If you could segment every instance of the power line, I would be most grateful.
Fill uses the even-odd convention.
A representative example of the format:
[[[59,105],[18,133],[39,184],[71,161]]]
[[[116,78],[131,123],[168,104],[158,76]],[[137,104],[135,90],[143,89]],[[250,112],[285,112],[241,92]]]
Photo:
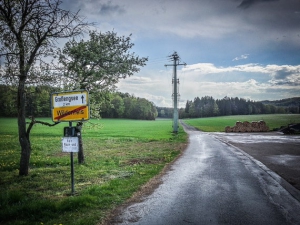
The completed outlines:
[[[160,57],[158,58],[149,58],[147,62],[147,65],[160,64],[165,62],[169,60],[168,59],[167,57]]]

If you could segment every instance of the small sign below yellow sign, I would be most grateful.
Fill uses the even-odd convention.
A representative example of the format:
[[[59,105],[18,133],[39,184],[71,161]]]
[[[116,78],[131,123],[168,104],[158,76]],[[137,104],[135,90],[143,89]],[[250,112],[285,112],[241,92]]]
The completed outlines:
[[[78,137],[65,137],[63,138],[62,139],[62,152],[78,152],[79,150],[79,142]]]
[[[81,121],[88,120],[89,118],[89,105],[88,92],[84,90],[80,91],[64,92],[57,93],[53,93],[51,97],[52,119],[55,122],[60,122]]]

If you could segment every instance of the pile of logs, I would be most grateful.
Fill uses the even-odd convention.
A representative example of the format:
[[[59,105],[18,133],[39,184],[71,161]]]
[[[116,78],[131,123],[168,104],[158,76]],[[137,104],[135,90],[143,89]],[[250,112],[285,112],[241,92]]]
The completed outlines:
[[[269,128],[264,121],[255,121],[251,122],[251,123],[247,121],[243,122],[237,121],[235,126],[234,127],[230,127],[230,126],[225,127],[225,132],[265,132],[269,131]]]

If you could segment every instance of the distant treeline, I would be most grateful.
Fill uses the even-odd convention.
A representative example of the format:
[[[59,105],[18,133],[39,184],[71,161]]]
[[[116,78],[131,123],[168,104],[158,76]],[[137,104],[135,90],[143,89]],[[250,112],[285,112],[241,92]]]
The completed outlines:
[[[39,86],[33,87],[27,87],[26,90],[27,99],[26,106],[26,116],[45,117],[51,117],[50,102],[50,94],[54,92],[58,92],[60,89],[47,86]],[[1,106],[0,115],[2,117],[17,117],[18,112],[17,111],[17,88],[13,86],[0,85],[0,108]]]
[[[185,108],[179,108],[179,118],[190,118],[211,117],[215,116],[238,115],[267,114],[279,114],[292,113],[296,114],[299,113],[300,100],[299,96],[298,98],[285,99],[276,101],[271,101],[257,102],[236,97],[235,98],[225,97],[219,101],[219,99],[215,100],[214,98],[209,96],[201,97],[202,98],[197,97],[192,101],[187,101]],[[173,109],[164,107],[157,107],[158,113],[158,117],[171,118],[173,115]]]
[[[274,105],[274,106],[287,108],[287,111],[293,113],[299,113],[300,101],[300,97],[293,97],[295,98],[290,98],[278,100],[271,101],[267,100],[266,101],[262,101],[263,104],[270,105]],[[297,110],[298,108],[298,112]]]
[[[127,93],[122,93],[119,92],[115,93],[111,93],[108,101],[102,103],[100,109],[100,114],[102,118],[126,118],[130,119],[151,120],[155,120],[158,114],[155,105],[151,102],[144,98],[136,97]]]
[[[216,100],[212,97],[206,96],[201,98],[197,97],[192,101],[187,101],[185,107],[179,109],[179,118],[194,118],[218,116],[235,115],[268,114],[281,114],[290,113],[299,114],[300,97],[271,101],[267,101],[257,102],[236,97],[234,98],[225,97],[220,100]],[[113,92],[115,93],[108,93],[98,101],[94,99],[94,110],[103,118],[123,118],[136,119],[153,120],[157,117],[169,118],[173,118],[173,108],[163,107],[157,107],[147,99],[136,97],[127,93]],[[26,88],[27,101],[26,104],[26,116],[43,117],[51,117],[50,100],[51,93],[63,91],[61,89],[48,86],[32,86]],[[17,117],[16,97],[17,91],[16,87],[3,85],[0,85],[0,117]]]
[[[98,101],[94,98],[90,106],[94,108],[93,111],[93,115],[97,114],[104,118],[124,118],[148,120],[154,120],[157,116],[157,110],[154,104],[146,99],[136,97],[127,93],[125,94],[119,92],[115,93],[107,93]],[[43,117],[51,117],[51,104],[50,99],[51,93],[63,91],[60,89],[47,86],[32,86],[26,88],[27,101],[26,104],[26,116]],[[0,85],[0,117],[17,117],[16,97],[17,91],[16,87],[3,85]],[[90,94],[90,98],[93,99],[93,94]]]

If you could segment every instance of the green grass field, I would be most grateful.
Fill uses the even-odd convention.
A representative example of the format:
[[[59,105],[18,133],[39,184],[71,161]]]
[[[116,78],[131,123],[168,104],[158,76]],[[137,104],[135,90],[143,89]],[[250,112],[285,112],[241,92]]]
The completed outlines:
[[[175,159],[184,148],[184,144],[188,138],[181,128],[177,136],[172,133],[172,120],[143,121],[114,119],[91,120],[84,125],[83,132],[83,140],[85,156],[85,163],[80,166],[77,162],[77,154],[74,153],[75,163],[75,195],[71,196],[70,153],[62,153],[61,140],[63,133],[63,127],[68,126],[68,123],[62,123],[53,127],[49,127],[38,124],[33,128],[31,135],[32,152],[30,162],[30,175],[23,177],[18,177],[20,150],[18,140],[16,119],[0,118],[0,224],[18,225],[25,224],[37,225],[46,224],[73,224],[98,224],[104,218],[108,211],[125,201],[145,183],[160,172],[165,165]],[[39,119],[43,121],[52,122],[48,119]]]
[[[224,132],[226,126],[234,126],[237,121],[241,121],[242,122],[247,121],[252,122],[250,121],[255,121],[264,120],[269,128],[272,130],[276,128],[280,128],[282,126],[286,126],[291,123],[300,123],[300,114],[266,114],[262,115],[248,115],[230,116],[212,117],[206,118],[188,119],[182,120],[187,124],[193,126],[199,129],[200,130],[208,132]]]
[[[31,139],[32,149],[30,163],[30,175],[23,177],[18,176],[20,153],[17,130],[17,120],[9,118],[0,118],[0,224],[11,225],[60,225],[99,224],[107,214],[111,210],[126,200],[144,184],[161,171],[165,165],[174,160],[186,146],[187,136],[180,127],[178,135],[172,134],[172,121],[159,119],[155,121],[145,121],[114,119],[91,120],[85,123],[82,133],[85,157],[85,163],[80,166],[77,162],[77,157],[75,153],[75,195],[71,195],[70,158],[70,153],[62,153],[61,140],[63,133],[63,127],[68,126],[68,123],[62,123],[52,127],[43,126],[39,124],[35,125],[31,133]],[[225,126],[234,126],[236,121],[250,121],[265,120],[270,129],[291,123],[300,122],[300,115],[257,115],[255,116],[231,116],[183,120],[187,123],[204,131],[224,131]],[[42,121],[51,122],[51,119],[43,118]]]

